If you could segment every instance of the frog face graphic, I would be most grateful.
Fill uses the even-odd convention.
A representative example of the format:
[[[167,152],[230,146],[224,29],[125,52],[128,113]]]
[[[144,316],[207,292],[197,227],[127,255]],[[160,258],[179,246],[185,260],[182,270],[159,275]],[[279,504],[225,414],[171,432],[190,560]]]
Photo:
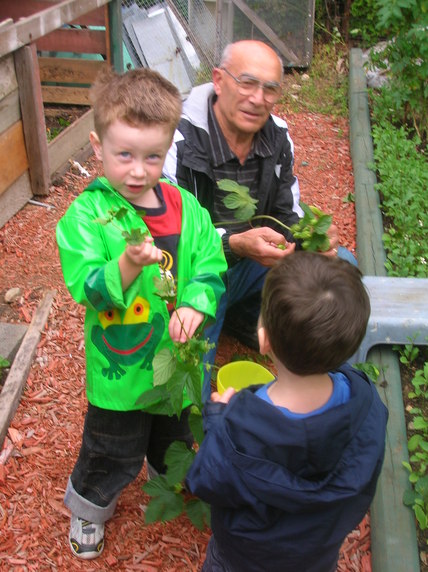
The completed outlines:
[[[116,309],[100,312],[98,316],[101,326],[94,326],[91,333],[91,340],[100,352],[105,356],[109,363],[109,367],[102,370],[102,374],[109,379],[120,379],[125,372],[122,366],[128,366],[141,362],[140,369],[151,370],[154,354],[157,346],[162,337],[165,327],[164,319],[159,313],[155,313],[151,322],[148,322],[150,310],[150,305],[148,301],[138,295],[124,313]]]

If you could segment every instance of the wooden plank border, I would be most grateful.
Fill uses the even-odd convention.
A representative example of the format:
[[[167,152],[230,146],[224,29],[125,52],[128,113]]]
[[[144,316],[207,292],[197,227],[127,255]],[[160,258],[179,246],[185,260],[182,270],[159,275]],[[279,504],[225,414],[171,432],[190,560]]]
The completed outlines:
[[[47,320],[56,291],[52,290],[46,292],[39,305],[35,313],[13,362],[5,383],[0,394],[0,448],[2,445],[11,421],[19,404],[20,398],[31,366],[32,360]]]
[[[375,496],[371,508],[371,551],[373,572],[419,572],[420,567],[414,514],[411,509],[403,504],[403,492],[410,488],[407,472],[402,465],[402,461],[408,461],[407,438],[399,364],[397,356],[389,347],[381,347],[369,351],[368,361],[377,364],[381,372],[377,384],[379,394],[389,411],[386,440],[385,457]],[[373,162],[373,154],[366,80],[363,67],[362,50],[353,48],[350,52],[349,96],[351,153],[355,180],[355,195],[357,222],[357,249],[359,265],[364,274],[385,276],[386,272],[384,265],[385,255],[382,241],[383,225],[380,214],[378,194],[374,187],[376,180],[373,172],[368,169],[368,164]]]

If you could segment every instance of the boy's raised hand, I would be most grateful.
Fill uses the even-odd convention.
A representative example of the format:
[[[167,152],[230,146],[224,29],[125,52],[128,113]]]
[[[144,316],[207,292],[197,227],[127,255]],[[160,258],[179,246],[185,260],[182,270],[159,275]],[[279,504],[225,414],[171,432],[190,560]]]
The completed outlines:
[[[134,264],[141,267],[159,263],[162,261],[162,251],[158,248],[155,245],[152,237],[148,236],[138,245],[127,245],[125,252],[128,259]]]
[[[190,307],[179,307],[172,315],[169,324],[169,334],[172,340],[176,342],[180,342],[184,343],[188,338],[192,337],[194,333],[204,319],[204,314]]]
[[[123,292],[127,290],[127,289],[140,273],[143,267],[153,264],[159,264],[162,260],[162,251],[154,245],[152,237],[147,236],[140,245],[127,245],[125,250],[119,258],[119,267],[121,275]]]

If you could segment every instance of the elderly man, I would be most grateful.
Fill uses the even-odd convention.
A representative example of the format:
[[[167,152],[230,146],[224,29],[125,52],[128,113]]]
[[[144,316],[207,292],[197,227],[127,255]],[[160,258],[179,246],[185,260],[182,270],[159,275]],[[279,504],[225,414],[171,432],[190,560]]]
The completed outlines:
[[[293,144],[289,135],[286,122],[271,114],[272,108],[280,97],[283,68],[280,58],[268,45],[258,41],[246,40],[227,45],[220,64],[212,73],[213,82],[194,88],[184,103],[182,117],[164,166],[164,176],[193,193],[209,212],[214,223],[230,222],[219,226],[229,270],[224,277],[226,291],[218,308],[216,324],[206,330],[206,335],[213,342],[217,342],[227,312],[227,330],[249,346],[257,348],[256,328],[260,307],[260,295],[266,272],[276,261],[294,251],[296,244],[291,234],[267,219],[263,222],[266,226],[251,227],[248,223],[236,223],[233,210],[226,208],[223,201],[226,193],[219,188],[217,182],[223,179],[231,179],[249,188],[250,195],[257,200],[256,215],[270,215],[290,227],[302,214],[299,204],[299,188],[297,179],[293,174]],[[331,247],[327,255],[337,255],[337,228],[331,227],[329,235]],[[202,397],[207,398],[210,392],[209,379],[205,380]],[[212,363],[216,355],[213,351],[209,358]]]

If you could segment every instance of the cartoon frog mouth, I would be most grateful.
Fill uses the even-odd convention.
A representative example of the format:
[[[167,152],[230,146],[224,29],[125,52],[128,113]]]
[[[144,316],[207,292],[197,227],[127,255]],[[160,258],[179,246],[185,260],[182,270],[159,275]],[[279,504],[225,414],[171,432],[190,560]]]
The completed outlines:
[[[109,350],[116,354],[121,355],[130,355],[136,352],[141,348],[145,346],[151,338],[154,330],[152,327],[150,331],[144,340],[137,345],[131,348],[124,350],[113,347],[106,339],[105,335],[102,336],[102,340]]]

